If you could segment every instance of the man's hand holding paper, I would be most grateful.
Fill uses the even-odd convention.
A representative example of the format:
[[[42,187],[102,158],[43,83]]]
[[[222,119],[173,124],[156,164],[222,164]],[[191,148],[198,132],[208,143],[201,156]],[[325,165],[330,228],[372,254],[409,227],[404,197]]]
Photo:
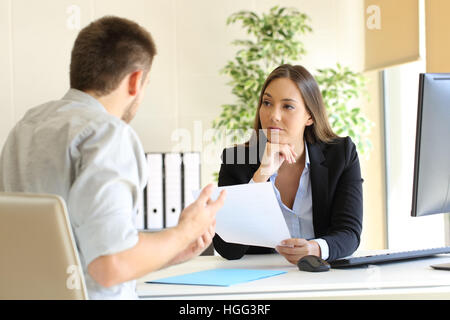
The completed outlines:
[[[290,238],[290,234],[277,200],[271,182],[266,183],[244,184],[217,188],[211,197],[213,199],[217,198],[221,190],[227,189],[227,198],[223,206],[216,214],[216,232],[226,242],[274,248],[284,240]]]

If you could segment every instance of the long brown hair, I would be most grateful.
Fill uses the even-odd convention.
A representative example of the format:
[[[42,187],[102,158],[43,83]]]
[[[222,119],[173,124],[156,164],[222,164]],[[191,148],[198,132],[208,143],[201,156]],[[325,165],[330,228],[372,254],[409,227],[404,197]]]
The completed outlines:
[[[305,128],[304,137],[309,144],[320,142],[330,143],[338,137],[333,131],[329,123],[326,110],[318,84],[314,78],[303,66],[297,65],[283,64],[272,71],[266,80],[261,90],[259,101],[254,123],[254,135],[259,133],[262,128],[260,120],[259,113],[262,104],[264,92],[269,84],[274,80],[280,78],[287,78],[293,81],[297,86],[301,93],[307,110],[313,120],[313,124]],[[257,139],[256,136],[252,136],[251,140],[253,139]],[[248,147],[249,142],[245,143]]]

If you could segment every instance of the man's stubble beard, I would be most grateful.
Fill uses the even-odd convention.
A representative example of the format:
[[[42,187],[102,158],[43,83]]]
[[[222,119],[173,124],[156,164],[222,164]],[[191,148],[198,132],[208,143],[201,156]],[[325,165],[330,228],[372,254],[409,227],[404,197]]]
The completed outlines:
[[[129,124],[133,119],[136,113],[136,111],[138,107],[138,100],[139,96],[137,96],[128,106],[125,111],[121,119],[125,122]]]

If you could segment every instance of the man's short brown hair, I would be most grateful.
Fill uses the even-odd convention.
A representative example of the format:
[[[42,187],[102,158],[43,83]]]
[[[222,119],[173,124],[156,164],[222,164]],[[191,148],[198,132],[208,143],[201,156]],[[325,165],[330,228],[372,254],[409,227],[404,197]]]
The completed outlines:
[[[70,87],[76,89],[83,91],[91,90],[100,95],[105,95],[115,90],[126,75],[137,70],[144,70],[144,79],[150,69],[155,54],[156,56],[156,47],[150,33],[133,21],[118,17],[106,16],[91,23],[80,32],[75,42],[72,52],[70,68]]]

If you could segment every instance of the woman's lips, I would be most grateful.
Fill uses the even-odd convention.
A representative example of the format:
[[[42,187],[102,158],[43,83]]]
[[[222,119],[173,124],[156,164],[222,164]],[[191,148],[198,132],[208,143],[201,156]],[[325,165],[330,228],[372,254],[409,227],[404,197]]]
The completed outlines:
[[[268,127],[268,130],[280,131],[284,130],[278,127]]]

